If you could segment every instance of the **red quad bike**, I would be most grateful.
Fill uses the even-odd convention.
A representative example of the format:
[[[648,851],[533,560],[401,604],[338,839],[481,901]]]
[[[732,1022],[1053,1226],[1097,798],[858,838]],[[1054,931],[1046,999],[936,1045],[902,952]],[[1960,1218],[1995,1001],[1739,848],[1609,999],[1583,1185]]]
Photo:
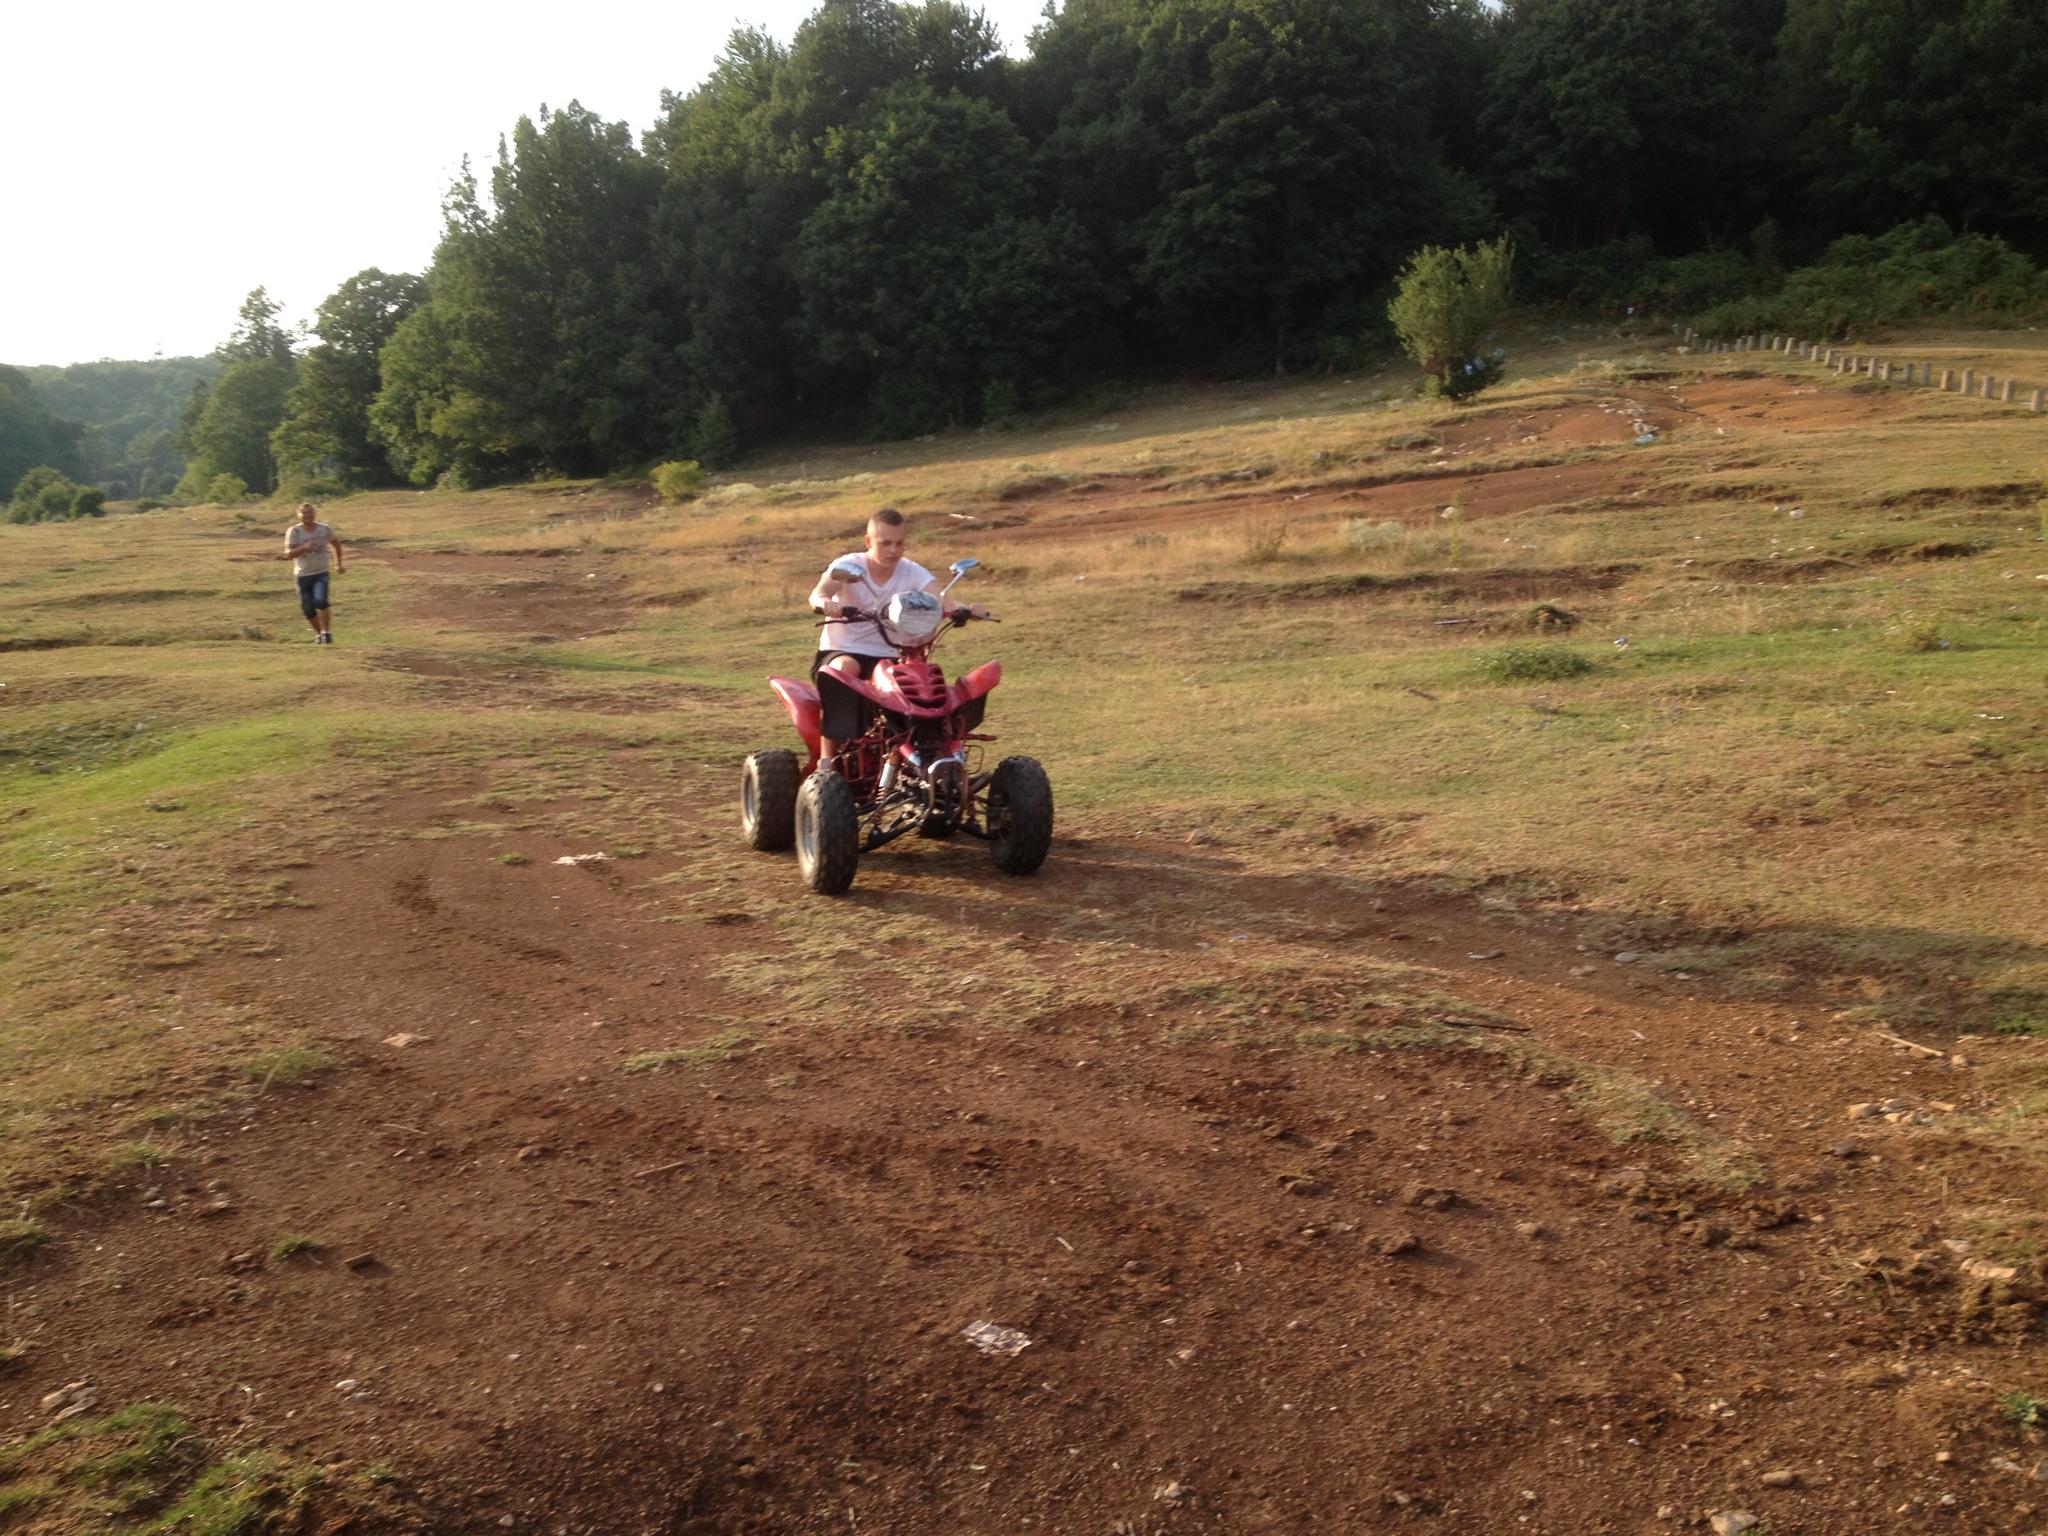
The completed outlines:
[[[942,596],[920,591],[898,594],[878,613],[846,608],[844,618],[875,621],[901,656],[877,664],[872,680],[839,679],[876,707],[876,717],[864,735],[840,748],[837,771],[818,771],[822,717],[818,691],[810,681],[770,677],[809,754],[801,772],[794,752],[779,747],[755,752],[745,761],[741,808],[742,830],[749,847],[778,852],[795,846],[801,876],[814,893],[841,894],[852,885],[859,857],[909,833],[940,839],[959,833],[985,840],[998,870],[1027,876],[1040,868],[1050,848],[1054,804],[1046,771],[1031,757],[1005,757],[989,773],[981,770],[987,697],[1001,679],[1000,662],[989,660],[949,684],[929,655],[943,631],[969,622],[968,609],[946,607]],[[980,562],[965,558],[953,564],[945,592]],[[842,580],[860,580],[865,573],[854,567],[834,567]]]

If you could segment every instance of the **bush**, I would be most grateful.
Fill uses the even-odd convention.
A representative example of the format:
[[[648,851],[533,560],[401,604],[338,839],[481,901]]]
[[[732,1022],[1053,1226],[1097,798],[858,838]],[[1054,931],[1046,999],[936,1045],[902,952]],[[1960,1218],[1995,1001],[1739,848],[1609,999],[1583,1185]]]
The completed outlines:
[[[81,489],[61,472],[49,466],[38,466],[26,472],[16,484],[10,508],[10,522],[21,523],[63,519],[70,516],[73,502]]]
[[[667,461],[655,467],[650,476],[653,487],[663,500],[670,502],[681,502],[693,499],[702,494],[706,478],[702,465],[696,460]]]
[[[722,395],[714,391],[696,413],[688,436],[687,449],[695,461],[708,469],[720,469],[732,464],[738,450],[738,435],[729,410]]]
[[[1477,393],[1500,378],[1505,355],[1501,350],[1485,351],[1485,343],[1511,300],[1514,248],[1504,236],[1494,242],[1453,250],[1430,246],[1417,253],[1400,275],[1397,294],[1387,311],[1403,349],[1425,370],[1425,391],[1458,400]]]
[[[1585,656],[1558,646],[1519,646],[1482,654],[1477,663],[1482,673],[1494,682],[1551,681],[1581,676],[1594,670],[1592,664]]]
[[[1853,338],[1908,319],[1940,317],[2025,324],[2048,318],[2048,274],[1997,237],[1971,233],[1958,235],[1938,217],[1898,226],[1878,237],[1850,236],[1834,242],[1816,264],[1793,271],[1777,293],[1723,303],[1700,314],[1695,324],[1704,335],[1721,338],[1766,331]]]
[[[1404,542],[1407,534],[1406,525],[1398,520],[1374,520],[1352,517],[1342,523],[1342,532],[1345,543],[1354,550],[1365,551],[1379,550],[1394,547]]]
[[[107,498],[104,492],[95,487],[83,487],[77,490],[70,503],[68,515],[72,518],[103,516]]]
[[[227,472],[214,475],[208,484],[205,494],[209,503],[226,506],[238,504],[246,498],[248,491],[246,482],[240,477]]]

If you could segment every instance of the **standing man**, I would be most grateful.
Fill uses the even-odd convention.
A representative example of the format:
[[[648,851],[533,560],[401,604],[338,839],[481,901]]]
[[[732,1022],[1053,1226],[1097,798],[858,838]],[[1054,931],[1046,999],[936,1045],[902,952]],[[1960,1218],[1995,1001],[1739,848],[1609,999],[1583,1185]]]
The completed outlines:
[[[315,505],[309,502],[299,505],[297,521],[288,530],[283,558],[293,560],[302,611],[318,644],[332,644],[329,587],[330,581],[329,554],[332,550],[334,575],[345,571],[345,551],[331,524],[318,521]]]
[[[842,620],[841,613],[848,607],[879,614],[893,596],[914,590],[938,594],[943,586],[929,570],[907,558],[907,526],[904,514],[892,507],[883,507],[867,521],[865,550],[836,559],[816,584],[808,602],[831,621],[822,629],[812,675],[818,687],[822,714],[819,771],[836,770],[836,755],[844,744],[859,737],[868,725],[868,701],[836,680],[842,676],[870,678],[878,661],[895,658],[898,653],[873,620]],[[862,580],[842,583],[831,567],[848,564],[864,570]],[[973,604],[968,611],[978,618],[988,618],[987,609]]]

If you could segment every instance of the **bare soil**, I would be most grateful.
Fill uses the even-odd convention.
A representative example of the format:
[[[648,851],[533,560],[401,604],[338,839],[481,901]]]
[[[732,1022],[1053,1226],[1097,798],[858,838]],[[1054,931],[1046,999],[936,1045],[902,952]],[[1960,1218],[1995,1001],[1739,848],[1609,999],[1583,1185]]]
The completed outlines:
[[[477,783],[364,808],[403,842],[293,872],[290,906],[249,920],[278,955],[209,957],[177,978],[194,996],[291,1016],[342,1054],[346,1070],[266,1093],[103,1206],[65,1216],[65,1239],[9,1279],[16,1317],[51,1339],[0,1390],[0,1433],[34,1429],[43,1392],[87,1378],[106,1400],[174,1400],[211,1430],[337,1465],[395,1467],[428,1528],[637,1533],[1380,1531],[1650,1532],[1750,1509],[1781,1532],[2036,1531],[2048,1518],[2038,1446],[1999,1417],[1998,1393],[2042,1378],[2040,1258],[1997,1266],[1952,1241],[1969,1209],[2041,1208],[2036,1167],[1936,1125],[1845,1119],[1848,1105],[1894,1098],[1938,1123],[1968,1101],[1987,1043],[1916,1055],[1831,1018],[1820,995],[1758,1005],[1588,947],[1571,912],[1512,913],[1347,871],[1385,828],[1334,827],[1328,845],[1190,845],[1116,833],[1062,838],[1038,878],[1003,882],[976,845],[900,844],[866,862],[851,904],[1011,947],[1072,982],[1094,963],[1065,920],[1174,895],[1173,911],[1118,952],[1156,979],[1157,1009],[1107,997],[1017,1025],[996,1002],[916,1030],[867,1028],[861,999],[890,976],[886,952],[847,969],[843,1006],[820,1014],[738,995],[713,972],[738,957],[771,964],[803,935],[761,920],[762,896],[805,901],[785,859],[745,864],[732,912],[689,913],[662,857],[556,866],[588,846],[524,837],[525,866],[458,829]],[[1355,1051],[1187,1039],[1171,1000],[1191,954],[1280,934],[1321,936],[1335,952],[1432,965],[1508,1031],[1452,1025],[1474,1044]],[[541,557],[389,559],[434,622],[519,633],[591,634],[618,590],[605,567]],[[1683,1140],[1616,1141],[1564,1061],[1627,1075],[1705,1136],[1744,1148],[1760,1178],[1746,1186],[1706,1171]],[[1474,475],[1467,507],[1482,513],[1629,489],[1626,462]],[[689,839],[737,840],[727,796],[666,778],[646,747],[617,757]],[[478,712],[532,703],[517,672],[384,658]],[[1812,424],[1782,382],[1688,387],[1683,410]],[[755,1035],[725,1060],[629,1075],[625,1060],[714,1038],[739,1015]],[[1195,514],[1135,493],[1095,511],[1133,529]],[[1031,1339],[1015,1357],[981,1353],[962,1332],[985,1321]],[[1449,499],[1413,483],[1359,494],[1396,514]],[[1505,423],[1587,441],[1624,416]],[[271,1257],[287,1234],[316,1236],[317,1253]],[[1892,409],[1873,395],[1825,411]]]

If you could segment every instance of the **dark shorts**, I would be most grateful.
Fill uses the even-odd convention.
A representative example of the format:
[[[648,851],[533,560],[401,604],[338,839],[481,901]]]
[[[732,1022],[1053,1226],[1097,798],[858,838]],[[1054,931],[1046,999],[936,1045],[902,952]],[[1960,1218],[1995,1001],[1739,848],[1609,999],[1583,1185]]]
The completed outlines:
[[[873,718],[874,707],[867,699],[845,686],[826,668],[826,664],[838,656],[849,656],[859,664],[859,676],[864,679],[871,678],[878,662],[884,658],[839,651],[819,651],[814,662],[812,677],[820,696],[823,736],[836,741],[850,741],[862,735]]]
[[[329,608],[329,572],[297,576],[298,589],[303,614],[310,619],[317,611]]]

